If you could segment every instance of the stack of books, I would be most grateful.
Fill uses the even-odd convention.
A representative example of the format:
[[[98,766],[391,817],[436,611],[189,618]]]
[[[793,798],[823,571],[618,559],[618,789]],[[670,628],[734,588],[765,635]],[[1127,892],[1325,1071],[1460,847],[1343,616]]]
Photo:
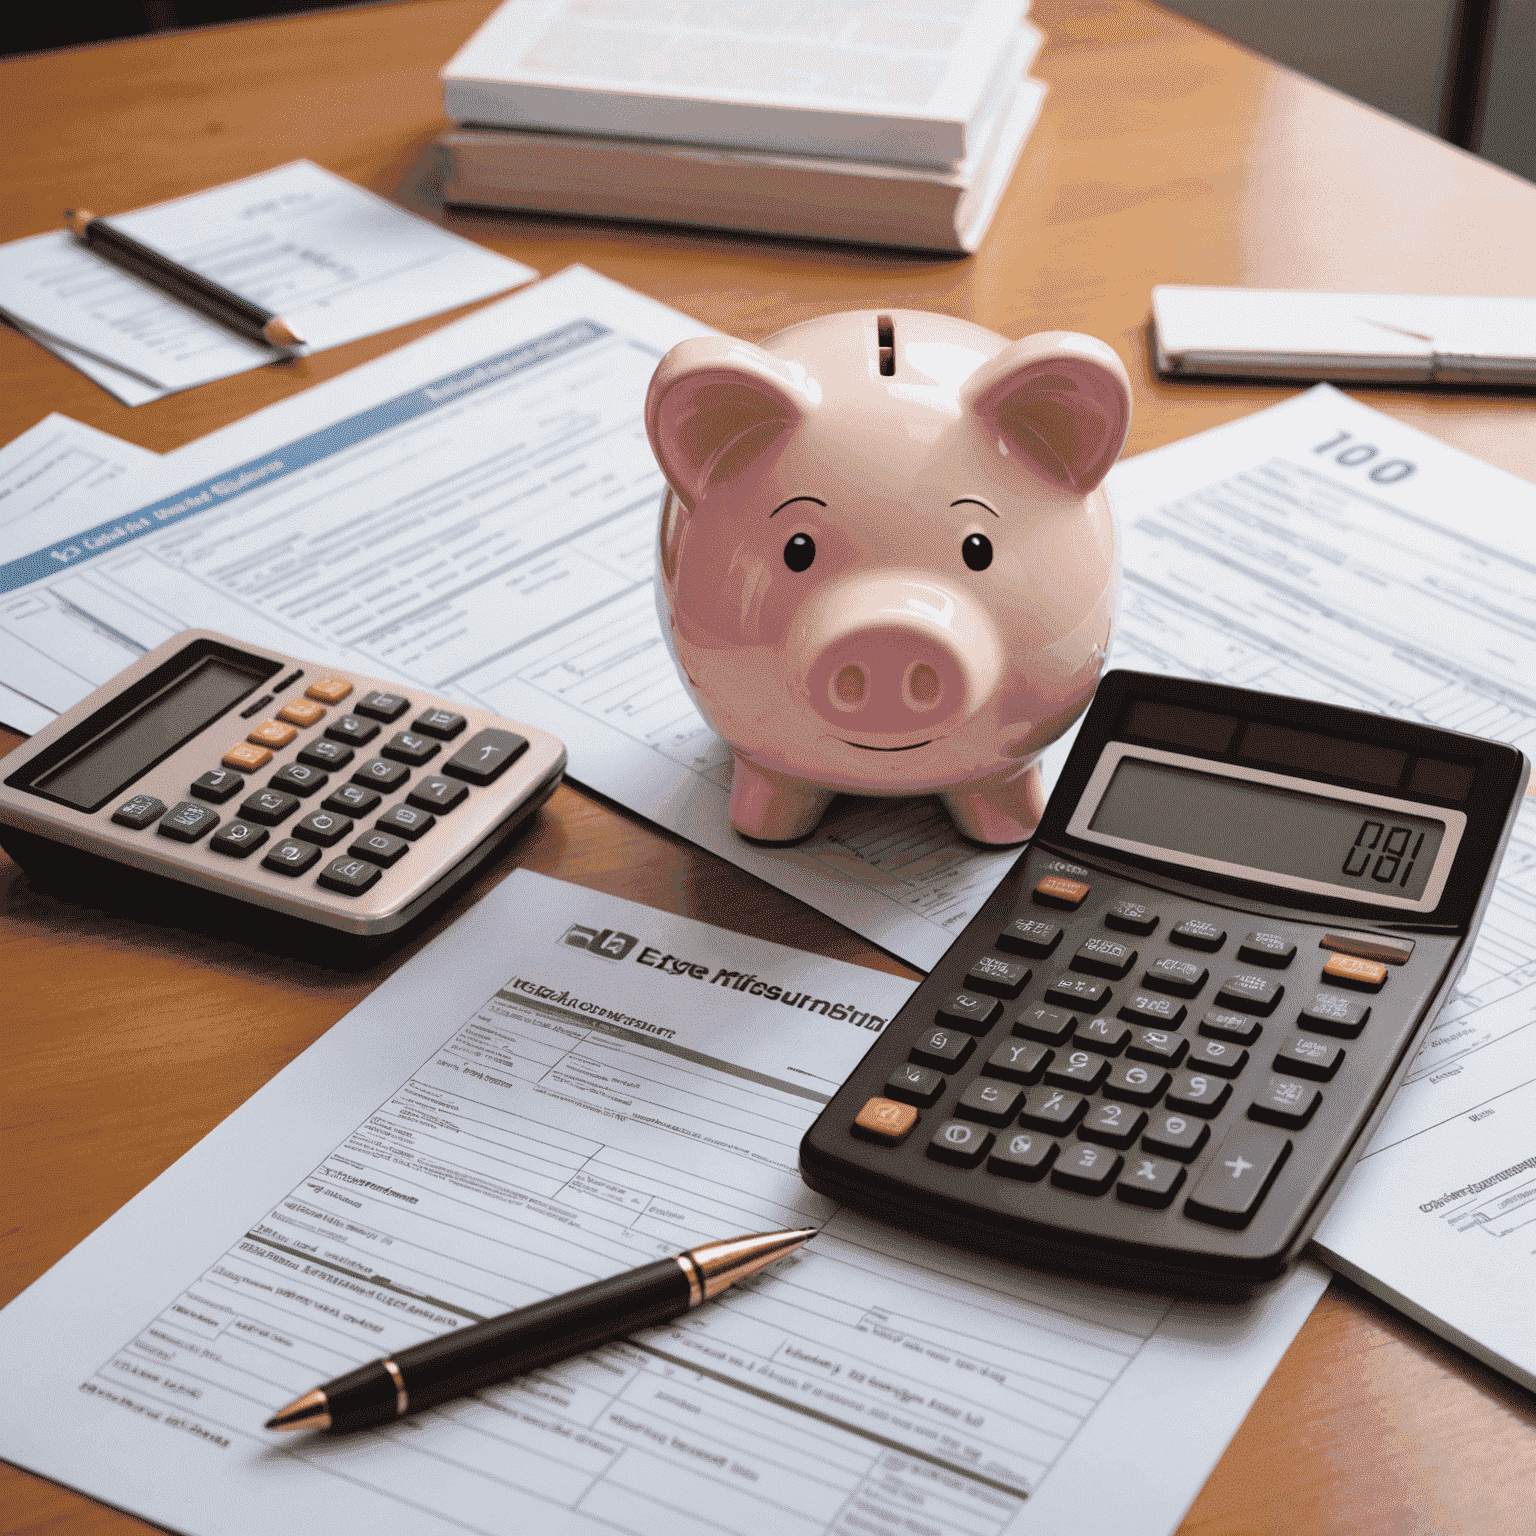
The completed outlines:
[[[507,0],[443,69],[445,107],[455,126],[440,136],[445,201],[479,206],[679,224],[960,253],[979,247],[1040,111],[1047,87],[1027,75],[1043,40],[1017,0],[745,0]]]

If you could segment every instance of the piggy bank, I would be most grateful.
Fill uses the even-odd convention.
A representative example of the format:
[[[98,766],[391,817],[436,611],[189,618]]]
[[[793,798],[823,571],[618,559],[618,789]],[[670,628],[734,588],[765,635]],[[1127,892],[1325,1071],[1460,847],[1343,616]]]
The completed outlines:
[[[812,833],[834,795],[939,795],[961,835],[980,844],[1013,844],[1028,837],[1045,806],[1037,756],[1088,707],[1105,658],[1118,592],[1117,534],[1102,481],[1121,449],[1129,425],[1129,378],[1112,349],[1085,335],[1048,331],[1015,342],[952,316],[899,311],[841,313],[795,325],[756,345],[722,336],[689,340],[671,349],[655,371],[645,404],[648,439],[670,486],[659,520],[658,609],[674,658],[699,709],[735,755],[729,819],[742,837],[769,844],[790,844]]]

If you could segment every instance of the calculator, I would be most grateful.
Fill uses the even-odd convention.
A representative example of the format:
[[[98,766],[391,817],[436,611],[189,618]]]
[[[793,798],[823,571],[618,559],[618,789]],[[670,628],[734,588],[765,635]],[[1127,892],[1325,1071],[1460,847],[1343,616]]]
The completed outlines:
[[[35,736],[7,759],[0,789],[0,842],[40,888],[92,905],[115,907],[285,949],[346,967],[370,958],[430,914],[554,792],[566,760],[563,744],[550,733],[411,688],[191,629],[147,654]]]
[[[1502,744],[1342,708],[1124,670],[1105,675],[1031,844],[805,1135],[799,1156],[805,1181],[836,1200],[933,1235],[1026,1262],[1154,1289],[1240,1295],[1282,1275],[1296,1259],[1387,1108],[1424,1028],[1443,1004],[1469,953],[1529,774],[1524,754]]]

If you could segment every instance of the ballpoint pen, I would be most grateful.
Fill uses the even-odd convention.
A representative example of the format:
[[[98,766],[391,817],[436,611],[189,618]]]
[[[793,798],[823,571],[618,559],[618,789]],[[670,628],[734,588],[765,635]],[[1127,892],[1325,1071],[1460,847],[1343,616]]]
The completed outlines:
[[[694,1308],[801,1246],[817,1229],[795,1229],[715,1241],[393,1353],[323,1385],[292,1402],[266,1421],[265,1428],[288,1431],[324,1429],[334,1433],[374,1427],[587,1350],[643,1328],[664,1323]]]

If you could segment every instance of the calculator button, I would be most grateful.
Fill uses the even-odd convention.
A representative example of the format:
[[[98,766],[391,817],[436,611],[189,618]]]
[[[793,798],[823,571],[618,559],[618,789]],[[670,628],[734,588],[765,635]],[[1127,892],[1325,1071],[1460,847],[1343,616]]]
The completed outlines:
[[[1026,1104],[1019,1120],[1022,1126],[1061,1135],[1070,1130],[1087,1110],[1087,1100],[1077,1093],[1053,1090],[1033,1092],[1026,1097]]]
[[[920,1117],[912,1106],[876,1096],[869,1099],[856,1116],[852,1128],[856,1135],[890,1145],[899,1144],[918,1122]]]
[[[1049,957],[1060,941],[1062,933],[1061,927],[1034,918],[1015,918],[996,940],[996,947],[1007,952],[1038,959]]]
[[[1241,1124],[1229,1133],[1184,1205],[1185,1214],[1197,1220],[1232,1229],[1247,1227],[1293,1147],[1288,1138]]]
[[[1319,992],[1301,1010],[1298,1021],[1300,1027],[1309,1031],[1350,1039],[1357,1038],[1370,1016],[1371,1006],[1338,994]]]
[[[965,1063],[974,1051],[975,1043],[968,1033],[949,1028],[935,1027],[920,1035],[910,1050],[910,1060],[924,1066],[932,1067],[941,1071],[957,1069]]]
[[[265,828],[237,819],[221,827],[211,838],[209,844],[210,850],[230,857],[243,858],[269,841],[270,834]]]
[[[1104,919],[1105,925],[1113,929],[1144,936],[1152,933],[1158,925],[1160,916],[1144,903],[1126,900],[1114,902],[1105,912]]]
[[[193,797],[215,804],[223,804],[245,787],[243,776],[232,768],[216,768],[208,771],[190,784],[189,791]]]
[[[1147,1123],[1147,1115],[1140,1109],[1120,1103],[1101,1103],[1092,1108],[1077,1129],[1077,1136],[1081,1139],[1124,1150],[1133,1143]]]
[[[404,804],[396,804],[375,825],[381,831],[392,833],[414,842],[436,824],[436,818],[431,814]]]
[[[1274,1062],[1275,1070],[1318,1081],[1328,1081],[1335,1075],[1346,1054],[1342,1046],[1307,1036],[1295,1035],[1286,1040],[1277,1053]]]
[[[974,1168],[980,1163],[994,1141],[994,1134],[978,1125],[952,1119],[938,1129],[928,1145],[928,1155],[938,1160],[965,1168]]]
[[[466,720],[462,715],[439,709],[429,709],[412,721],[412,730],[444,740],[452,740],[466,728]]]
[[[409,771],[403,764],[391,762],[381,757],[367,759],[354,773],[351,782],[368,785],[388,793],[409,781]]]
[[[936,1011],[935,1022],[961,1029],[978,1036],[986,1034],[1001,1016],[1002,1005],[994,999],[963,991],[956,991],[948,996]]]
[[[1153,962],[1144,973],[1141,984],[1148,989],[1184,998],[1193,997],[1203,988],[1209,977],[1209,970],[1197,963],[1165,955]]]
[[[346,895],[357,896],[363,894],[381,878],[382,872],[378,866],[370,862],[348,854],[333,859],[318,876],[318,883],[324,887]]]
[[[360,816],[368,814],[381,803],[381,794],[365,785],[349,783],[338,786],[322,803],[322,808],[343,815]]]
[[[309,698],[330,706],[338,703],[350,695],[353,690],[353,685],[345,679],[334,676],[328,676],[317,680],[305,689],[305,694]]]
[[[349,846],[348,852],[358,858],[367,860],[385,869],[393,867],[409,850],[410,844],[404,839],[384,831],[374,830],[364,834]]]
[[[1218,1009],[1207,1010],[1198,1028],[1202,1036],[1231,1041],[1244,1045],[1252,1045],[1262,1033],[1262,1026],[1255,1020],[1247,1015]]]
[[[278,824],[299,807],[299,801],[293,794],[273,789],[264,789],[251,794],[240,806],[240,813],[245,819],[269,826]]]
[[[1006,1041],[995,1050],[982,1069],[985,1075],[1027,1085],[1036,1083],[1053,1058],[1053,1052],[1036,1042]]]
[[[1415,941],[1394,936],[1358,933],[1328,933],[1319,942],[1320,948],[1389,964],[1404,964],[1411,958],[1415,945]]]
[[[483,729],[475,734],[443,764],[443,773],[482,786],[492,783],[528,749],[528,741],[523,737],[511,732],[495,729]]]
[[[1202,919],[1187,919],[1172,928],[1168,936],[1171,941],[1183,947],[1208,952],[1218,951],[1227,942],[1227,933],[1216,924]]]
[[[1226,1078],[1234,1078],[1239,1074],[1248,1061],[1248,1052],[1237,1044],[1212,1038],[1204,1038],[1192,1043],[1186,1065],[1192,1072],[1211,1072]]]
[[[1017,1132],[1001,1140],[986,1163],[990,1173],[1035,1183],[1045,1175],[1059,1150],[1058,1144],[1046,1136],[1024,1132]]]
[[[347,714],[340,717],[327,727],[324,734],[329,739],[356,747],[364,745],[373,740],[379,733],[379,726],[354,714]]]
[[[1170,1205],[1185,1181],[1186,1171],[1179,1163],[1138,1155],[1132,1157],[1116,1188],[1117,1198],[1128,1203],[1155,1209],[1163,1209]]]
[[[160,819],[167,810],[165,803],[157,798],[146,794],[138,794],[123,803],[112,815],[111,822],[137,830],[142,830]]]
[[[1166,1108],[1192,1114],[1205,1118],[1213,1118],[1224,1108],[1232,1093],[1232,1084],[1215,1075],[1202,1072],[1194,1073],[1184,1070],[1177,1074],[1166,1099]]]
[[[441,749],[440,744],[423,736],[402,731],[394,734],[380,750],[385,757],[414,766],[420,766],[438,754]]]
[[[180,802],[161,819],[157,827],[158,834],[181,842],[190,843],[195,842],[219,824],[221,818],[207,806],[190,800]]]
[[[1248,1118],[1290,1129],[1301,1129],[1309,1122],[1321,1101],[1321,1091],[1307,1083],[1289,1077],[1271,1076],[1262,1093],[1249,1105]]]
[[[1171,1068],[1178,1065],[1186,1052],[1188,1043],[1183,1036],[1164,1030],[1140,1028],[1134,1030],[1126,1054],[1129,1059],[1153,1063]]]
[[[1121,979],[1137,961],[1137,951],[1116,940],[1095,936],[1084,942],[1074,955],[1070,963],[1072,970],[1086,974],[1113,980]]]
[[[241,741],[222,754],[221,763],[226,766],[247,773],[259,770],[272,760],[273,753],[270,749]]]
[[[1052,1045],[1062,1045],[1072,1038],[1078,1021],[1076,1015],[1044,1007],[1034,1007],[1025,1011],[1013,1025],[1012,1034]]]
[[[326,709],[315,700],[304,698],[292,700],[277,712],[277,719],[302,727],[312,726],[325,717]]]
[[[387,723],[399,718],[410,706],[410,701],[405,697],[388,692],[372,691],[357,701],[353,707],[356,713]]]
[[[1135,993],[1118,1009],[1118,1017],[1132,1024],[1159,1025],[1171,1030],[1179,1027],[1187,1016],[1187,1010],[1184,1004],[1171,997]]]
[[[1045,1081],[1053,1086],[1073,1089],[1085,1093],[1090,1093],[1097,1089],[1110,1071],[1109,1061],[1099,1053],[1075,1049],[1062,1054],[1045,1073]]]
[[[248,734],[247,741],[253,744],[275,749],[282,748],[294,740],[298,733],[297,728],[291,724],[276,720],[268,719]]]
[[[1296,953],[1296,945],[1280,934],[1266,931],[1255,931],[1247,934],[1238,949],[1238,958],[1245,962],[1277,968],[1283,968],[1290,965]]]
[[[1085,1021],[1080,1021],[1074,1033],[1074,1044],[1107,1056],[1118,1056],[1132,1035],[1130,1028],[1117,1020],[1101,1016]]]
[[[1020,961],[995,954],[989,954],[981,957],[974,963],[965,978],[966,986],[974,990],[1007,1000],[1017,998],[1031,977],[1031,970]]]
[[[1065,1149],[1054,1165],[1050,1176],[1052,1185],[1088,1195],[1102,1195],[1110,1188],[1124,1163],[1119,1155],[1106,1147],[1079,1143]]]
[[[1387,969],[1384,963],[1345,954],[1333,954],[1322,967],[1322,980],[1370,992],[1379,991],[1387,978]]]
[[[329,782],[329,774],[312,765],[296,762],[283,766],[269,781],[269,787],[285,790],[306,798]]]
[[[1066,975],[1057,979],[1045,992],[1046,1001],[1096,1011],[1107,1009],[1112,996],[1111,989],[1101,981],[1080,976]]]
[[[353,831],[356,824],[346,816],[322,808],[312,812],[299,820],[290,831],[293,836],[323,847],[333,846]]]
[[[1267,977],[1251,973],[1230,976],[1222,985],[1215,1000],[1218,1006],[1265,1018],[1273,1012],[1284,993],[1283,985]]]
[[[312,843],[285,837],[271,848],[262,861],[262,867],[294,878],[305,872],[319,860],[321,853],[319,847]]]
[[[1092,890],[1089,884],[1058,875],[1049,875],[1039,881],[1033,893],[1033,899],[1040,904],[1074,911]]]
[[[942,1095],[948,1082],[939,1072],[910,1063],[903,1063],[892,1075],[884,1090],[885,1096],[925,1108],[932,1106]]]
[[[1101,1090],[1108,1098],[1148,1107],[1156,1103],[1170,1082],[1169,1073],[1160,1066],[1149,1066],[1129,1060],[1116,1063]]]
[[[409,804],[439,813],[451,811],[467,797],[468,791],[464,785],[435,776],[429,776],[417,782],[406,799]]]
[[[1204,1147],[1211,1134],[1209,1125],[1202,1120],[1183,1114],[1163,1111],[1153,1115],[1141,1144],[1145,1150],[1184,1162],[1191,1162]]]
[[[320,737],[310,742],[297,753],[297,761],[326,769],[337,770],[351,762],[355,754],[352,748],[324,737]]]
[[[1009,1084],[977,1079],[963,1092],[955,1108],[955,1114],[961,1118],[999,1127],[1009,1123],[1018,1111],[1024,1096],[1018,1088]]]

